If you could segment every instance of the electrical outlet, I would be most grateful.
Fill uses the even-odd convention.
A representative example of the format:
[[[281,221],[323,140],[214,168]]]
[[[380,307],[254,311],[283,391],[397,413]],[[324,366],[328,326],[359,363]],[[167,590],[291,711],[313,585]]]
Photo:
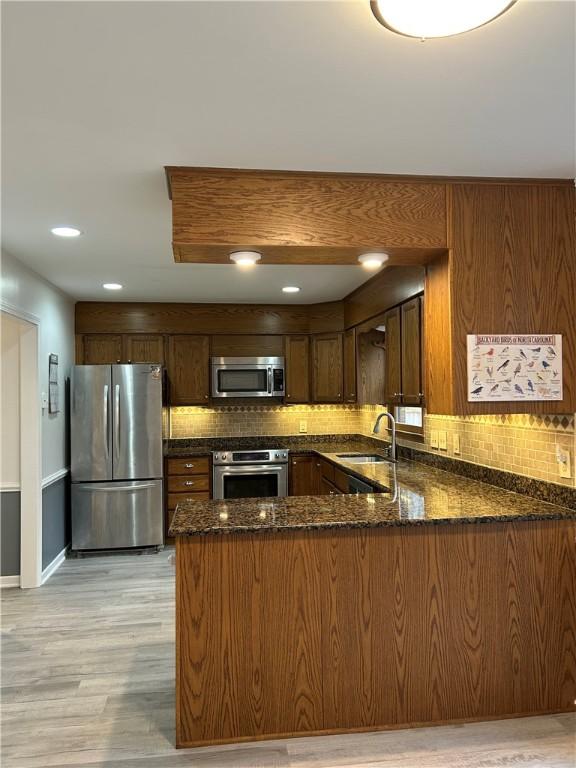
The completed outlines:
[[[439,444],[438,437],[438,431],[436,430],[431,430],[430,437],[430,444],[432,448],[438,448]]]
[[[569,450],[557,445],[556,448],[556,460],[558,464],[560,477],[565,478],[571,478],[571,456]]]
[[[460,438],[459,434],[454,434],[453,439],[453,450],[454,454],[460,454]]]
[[[446,451],[447,449],[447,432],[443,430],[438,432],[438,443],[440,450],[442,450]]]
[[[307,433],[307,421],[305,420],[301,420],[299,424],[299,429],[300,433]]]

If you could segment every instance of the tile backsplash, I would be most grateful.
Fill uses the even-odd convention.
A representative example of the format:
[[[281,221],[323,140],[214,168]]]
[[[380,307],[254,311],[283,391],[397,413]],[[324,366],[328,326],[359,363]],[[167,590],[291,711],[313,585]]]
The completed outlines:
[[[413,442],[401,436],[398,442],[430,452],[512,472],[534,478],[575,487],[574,462],[576,450],[575,418],[573,414],[564,416],[505,415],[469,417],[425,416],[424,442]],[[381,406],[330,405],[273,406],[245,405],[212,408],[196,407],[171,408],[169,414],[169,434],[171,438],[282,435],[360,434],[372,435],[372,429],[377,413],[385,409]],[[570,452],[571,479],[561,478],[556,457],[557,446]],[[446,434],[446,450],[431,447],[432,431]],[[305,422],[305,433],[299,430]],[[454,451],[459,441],[459,453]],[[381,436],[386,439],[386,429]]]

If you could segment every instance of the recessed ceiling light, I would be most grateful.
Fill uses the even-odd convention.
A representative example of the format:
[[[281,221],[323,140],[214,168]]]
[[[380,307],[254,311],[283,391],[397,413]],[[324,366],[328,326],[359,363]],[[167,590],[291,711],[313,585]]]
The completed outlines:
[[[61,237],[76,237],[82,234],[81,230],[74,227],[66,226],[59,227],[55,227],[51,229],[52,234]]]
[[[253,267],[263,256],[257,251],[245,250],[247,251],[238,251],[230,253],[230,259],[239,266],[244,267]]]
[[[362,266],[366,269],[376,269],[380,268],[383,264],[389,260],[389,256],[384,253],[374,252],[370,252],[359,256],[358,260]]]
[[[102,287],[108,290],[120,290],[123,288],[122,284],[116,283],[104,283]]]
[[[301,289],[297,286],[284,286],[281,290],[285,293],[298,293]]]
[[[402,35],[422,39],[453,36],[483,26],[501,15],[514,5],[516,0],[440,0],[371,0],[371,9],[379,22],[392,31]]]

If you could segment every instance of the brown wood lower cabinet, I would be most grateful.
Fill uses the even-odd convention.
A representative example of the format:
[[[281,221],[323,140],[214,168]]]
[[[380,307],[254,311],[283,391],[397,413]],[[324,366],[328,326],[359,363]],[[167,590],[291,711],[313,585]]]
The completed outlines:
[[[182,502],[191,501],[207,500],[211,498],[211,456],[195,456],[193,457],[170,457],[165,460],[165,486],[166,490],[165,497],[166,501],[165,510],[165,542],[170,543],[174,541],[167,535],[177,504]]]
[[[576,569],[574,521],[551,520],[381,528],[178,537],[176,577],[177,680],[176,741],[180,747],[284,736],[399,727],[418,724],[468,721],[553,712],[573,712],[576,695]]]
[[[296,496],[317,495],[321,493],[321,484],[320,461],[317,456],[311,455],[292,455],[290,459],[289,468],[289,492],[291,496]]]

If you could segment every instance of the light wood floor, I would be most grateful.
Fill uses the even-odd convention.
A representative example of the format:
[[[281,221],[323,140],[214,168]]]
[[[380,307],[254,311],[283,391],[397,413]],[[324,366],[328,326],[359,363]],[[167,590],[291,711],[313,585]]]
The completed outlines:
[[[34,591],[4,590],[2,596],[3,651],[2,664],[2,768],[76,768],[86,766],[113,768],[226,768],[302,768],[362,767],[371,768],[570,768],[576,767],[576,715],[532,718],[469,725],[343,736],[321,737],[182,751],[174,750],[174,573],[166,551],[158,555],[109,557],[67,561],[45,586]]]

